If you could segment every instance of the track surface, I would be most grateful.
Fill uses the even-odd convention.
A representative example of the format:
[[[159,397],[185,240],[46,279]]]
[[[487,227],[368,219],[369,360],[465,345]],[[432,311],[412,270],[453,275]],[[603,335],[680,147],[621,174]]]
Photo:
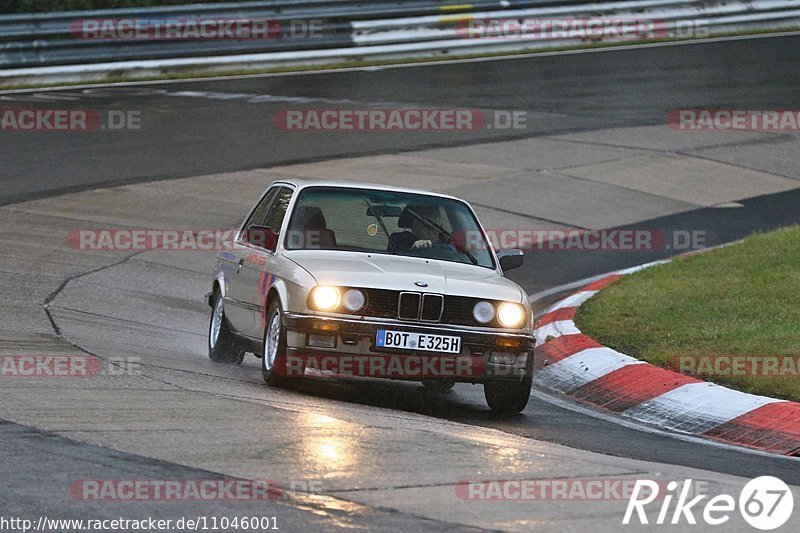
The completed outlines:
[[[1,97],[0,106],[81,108],[141,111],[147,136],[132,132],[109,132],[80,135],[52,133],[0,134],[3,149],[0,153],[0,203],[104,184],[114,184],[267,167],[287,162],[455,144],[498,138],[586,130],[617,125],[663,124],[665,113],[677,107],[788,108],[796,105],[800,74],[800,37],[780,37],[693,45],[683,45],[532,58],[365,71],[196,82],[90,91],[95,96],[53,101],[22,95]],[[480,131],[468,134],[442,133],[324,134],[279,132],[271,124],[274,111],[294,107],[372,107],[400,102],[416,105],[530,111],[527,131]],[[78,91],[70,90],[55,95],[66,99]]]
[[[301,531],[335,529],[382,531],[467,531],[471,529],[416,517],[358,506],[348,509],[333,509],[307,501],[300,502],[277,499],[273,501],[158,501],[157,506],[147,501],[92,502],[65,497],[62,481],[85,479],[88,473],[98,479],[164,479],[232,481],[236,479],[201,470],[76,442],[60,436],[0,420],[0,453],[5,457],[13,457],[14,461],[4,461],[0,466],[5,485],[0,496],[0,510],[7,520],[9,515],[36,521],[35,517],[66,518],[84,517],[94,520],[113,520],[122,517],[139,520],[153,517],[157,520],[172,520],[173,524],[182,519],[196,520],[206,516],[206,525],[212,524],[210,517],[255,516],[269,518],[283,531]],[[68,528],[47,528],[49,532]],[[43,480],[56,480],[60,482],[43,483]]]
[[[276,164],[352,154],[365,154],[559,132],[580,131],[612,126],[662,123],[666,112],[677,107],[794,108],[800,79],[800,38],[783,38],[500,61],[369,71],[155,85],[145,88],[55,92],[58,107],[141,110],[149,134],[125,133],[0,135],[1,204],[98,186],[272,166]],[[464,385],[430,403],[415,385],[345,380],[301,385],[299,391],[312,396],[415,412],[614,455],[690,466],[750,477],[771,474],[800,486],[800,467],[794,462],[738,452],[639,431],[558,407],[534,397],[523,415],[502,420],[488,415],[480,388]],[[277,110],[294,106],[347,107],[394,105],[400,101],[413,105],[528,110],[533,118],[526,132],[477,132],[469,134],[289,134],[274,131],[271,116]],[[702,209],[636,224],[648,228],[701,227],[714,231],[719,242],[728,242],[754,231],[800,221],[800,193],[794,191],[746,200],[742,210]],[[531,292],[606,271],[663,257],[669,254],[542,254],[513,277]],[[7,95],[1,106],[30,106],[41,97]],[[63,446],[53,440],[51,450]],[[2,427],[4,433],[19,430]]]

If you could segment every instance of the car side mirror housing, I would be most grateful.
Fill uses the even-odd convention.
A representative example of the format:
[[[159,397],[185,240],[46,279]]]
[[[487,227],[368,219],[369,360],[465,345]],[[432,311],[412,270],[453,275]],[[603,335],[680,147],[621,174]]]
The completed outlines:
[[[519,249],[510,249],[508,250],[502,250],[498,253],[498,257],[502,270],[506,271],[517,268],[522,266],[524,261],[524,252]]]
[[[277,248],[278,239],[278,235],[271,227],[258,225],[250,225],[247,230],[247,241],[252,244],[274,252]]]

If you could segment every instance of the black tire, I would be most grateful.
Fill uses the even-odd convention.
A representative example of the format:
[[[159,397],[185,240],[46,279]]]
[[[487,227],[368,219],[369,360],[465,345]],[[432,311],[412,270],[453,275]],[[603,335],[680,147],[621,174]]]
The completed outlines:
[[[265,382],[271,386],[278,386],[284,384],[287,378],[286,355],[286,332],[283,326],[282,313],[280,302],[276,300],[271,303],[267,312],[266,321],[262,346],[263,354],[261,359],[262,363],[262,375]],[[274,321],[277,321],[277,348],[274,359],[268,354],[268,336],[270,335],[271,327],[275,327]]]
[[[434,392],[440,393],[444,393],[449,391],[453,388],[455,384],[455,380],[441,379],[426,379],[422,381],[423,387]]]
[[[218,289],[214,295],[208,335],[208,354],[211,361],[240,365],[244,359],[246,353],[240,341],[230,329],[222,307],[222,295]],[[219,321],[219,331],[215,341],[213,338],[216,312],[220,312]]]
[[[527,378],[520,381],[502,380],[491,380],[484,383],[484,392],[487,403],[493,412],[507,414],[514,413],[518,413],[524,410],[529,400],[532,387],[532,378]]]

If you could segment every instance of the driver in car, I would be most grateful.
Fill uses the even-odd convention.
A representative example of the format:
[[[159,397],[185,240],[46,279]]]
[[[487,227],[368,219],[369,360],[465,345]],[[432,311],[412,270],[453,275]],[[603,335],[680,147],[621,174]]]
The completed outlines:
[[[412,249],[429,248],[438,242],[442,242],[440,231],[433,225],[442,226],[440,209],[436,206],[416,206],[410,205],[405,207],[399,219],[398,224],[401,228],[409,228],[404,231],[391,234],[391,239],[394,245],[400,250],[407,251]],[[428,220],[434,224],[426,223],[423,219]]]

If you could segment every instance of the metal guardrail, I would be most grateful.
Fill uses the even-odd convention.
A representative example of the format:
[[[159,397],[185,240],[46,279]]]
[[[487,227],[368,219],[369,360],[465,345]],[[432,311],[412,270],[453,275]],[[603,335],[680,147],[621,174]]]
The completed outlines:
[[[637,1],[597,2],[568,6],[555,6],[476,13],[475,17],[489,20],[512,19],[524,20],[528,19],[539,20],[586,17],[648,20],[656,23],[659,30],[667,36],[677,37],[691,25],[700,30],[719,31],[726,29],[742,29],[749,24],[771,24],[779,28],[786,23],[800,25],[800,0],[766,0],[699,2],[695,0],[639,0]],[[352,22],[354,43],[361,46],[405,42],[410,41],[463,40],[467,28],[443,23],[441,17],[421,17]],[[523,33],[513,38],[518,42],[545,46],[553,46],[582,40],[543,36],[539,32]],[[612,40],[609,34],[596,40]]]
[[[425,0],[402,0],[391,2],[352,0],[286,0],[171,6],[155,8],[98,10],[24,15],[0,15],[0,68],[9,68],[165,58],[339,48],[354,46],[352,38],[352,22],[356,21],[449,13],[470,12],[489,9],[517,8],[533,6],[579,4],[581,0],[511,0],[476,1],[470,4],[450,4]],[[269,39],[247,40],[180,41],[151,39],[143,40],[102,40],[80,39],[71,34],[71,24],[82,19],[135,19],[151,26],[177,20],[230,19],[241,20],[271,20],[288,27],[291,21],[312,21],[319,32],[312,38],[294,36],[288,33]]]
[[[318,50],[320,57],[334,57],[339,49],[348,58],[406,51],[413,54],[494,48],[503,49],[543,47],[582,41],[522,33],[512,39],[478,39],[464,35],[464,25],[471,19],[523,19],[617,17],[659,20],[667,32],[675,30],[681,21],[695,21],[714,31],[800,26],[800,0],[652,0],[599,2],[595,0],[481,0],[466,4],[435,2],[431,0],[364,1],[352,0],[285,0],[175,6],[155,8],[103,10],[0,16],[0,70],[65,65],[86,65],[117,62],[172,60],[188,58],[235,56],[239,60],[250,55],[264,59],[272,54],[281,61],[312,58]],[[176,21],[212,19],[256,21],[272,20],[281,29],[269,38],[248,40],[80,39],[71,33],[72,24],[82,19],[135,19],[150,28]],[[312,23],[316,33],[311,36],[288,31],[293,22]],[[613,36],[601,35],[598,40],[613,40]]]

